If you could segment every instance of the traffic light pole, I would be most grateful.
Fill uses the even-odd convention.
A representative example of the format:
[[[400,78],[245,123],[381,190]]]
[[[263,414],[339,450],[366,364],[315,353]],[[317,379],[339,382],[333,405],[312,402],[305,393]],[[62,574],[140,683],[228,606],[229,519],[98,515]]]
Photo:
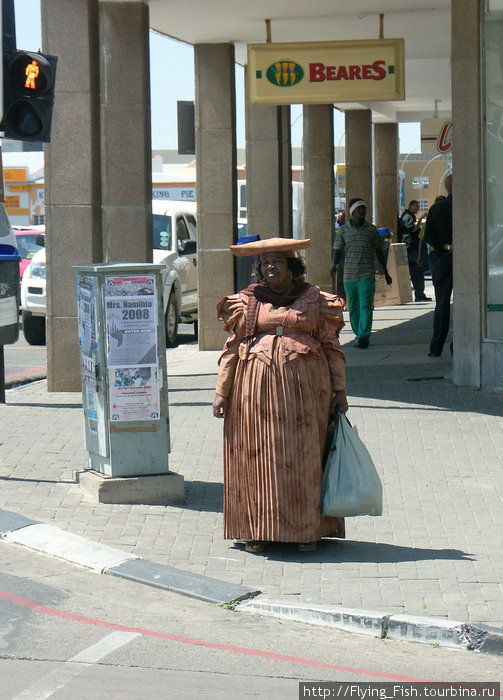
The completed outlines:
[[[0,344],[0,403],[5,403],[5,373],[4,352],[4,346]]]
[[[2,0],[2,29],[3,51],[4,58],[6,52],[16,49],[16,38],[15,17],[14,0]]]
[[[2,5],[1,24],[2,48],[2,62],[1,66],[2,70],[0,77],[0,122],[3,118],[4,106],[4,79],[8,66],[8,61],[7,56],[10,51],[16,48],[15,8],[14,5],[14,0],[1,0]]]

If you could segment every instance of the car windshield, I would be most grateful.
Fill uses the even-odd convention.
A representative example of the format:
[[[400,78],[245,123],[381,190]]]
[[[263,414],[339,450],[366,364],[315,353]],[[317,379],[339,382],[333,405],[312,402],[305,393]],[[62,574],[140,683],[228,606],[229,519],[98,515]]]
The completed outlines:
[[[16,234],[16,243],[19,254],[21,258],[26,259],[31,259],[35,253],[42,247],[36,243],[36,234],[24,234]]]
[[[170,250],[172,245],[172,234],[171,217],[162,215],[153,215],[153,248],[159,250]]]
[[[188,214],[187,213],[186,218],[189,228],[191,236],[194,240],[197,240],[197,228],[196,221],[193,215]]]

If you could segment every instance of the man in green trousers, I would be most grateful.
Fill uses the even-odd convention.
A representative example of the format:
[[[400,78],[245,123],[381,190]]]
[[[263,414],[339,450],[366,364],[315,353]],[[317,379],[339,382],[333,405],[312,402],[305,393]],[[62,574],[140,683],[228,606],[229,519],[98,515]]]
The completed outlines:
[[[392,279],[387,270],[385,258],[380,237],[376,227],[365,220],[367,205],[361,198],[352,198],[349,203],[349,221],[337,229],[333,249],[332,263],[330,273],[332,277],[343,252],[345,249],[344,283],[351,326],[356,338],[355,348],[368,348],[372,324],[373,310],[373,303],[375,291],[375,256],[384,270],[385,279],[388,285],[392,285]]]

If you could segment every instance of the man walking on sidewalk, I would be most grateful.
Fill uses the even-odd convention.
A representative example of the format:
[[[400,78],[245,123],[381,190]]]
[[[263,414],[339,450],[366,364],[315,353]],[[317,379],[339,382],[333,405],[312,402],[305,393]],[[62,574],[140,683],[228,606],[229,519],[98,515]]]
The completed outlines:
[[[356,338],[355,347],[368,348],[372,324],[373,308],[373,303],[375,292],[375,260],[376,256],[384,271],[386,281],[388,285],[392,285],[392,279],[388,273],[380,236],[375,226],[365,221],[366,209],[366,204],[361,198],[352,198],[349,203],[350,220],[336,230],[330,274],[334,276],[338,264],[341,258],[343,250],[345,251],[344,278],[344,286],[346,293],[351,326]]]
[[[407,253],[410,277],[414,290],[415,302],[431,301],[432,299],[426,296],[424,292],[425,286],[424,271],[422,267],[418,265],[419,235],[423,219],[416,220],[416,215],[419,210],[419,202],[416,200],[411,200],[408,207],[401,215],[398,222],[398,242],[405,243],[407,249]]]
[[[445,178],[444,185],[448,195],[445,199],[435,202],[428,214],[425,229],[424,239],[434,250],[430,251],[431,268],[436,301],[433,328],[433,334],[428,355],[432,357],[440,357],[449,331],[450,313],[450,300],[453,287],[452,202],[452,175],[450,174]]]

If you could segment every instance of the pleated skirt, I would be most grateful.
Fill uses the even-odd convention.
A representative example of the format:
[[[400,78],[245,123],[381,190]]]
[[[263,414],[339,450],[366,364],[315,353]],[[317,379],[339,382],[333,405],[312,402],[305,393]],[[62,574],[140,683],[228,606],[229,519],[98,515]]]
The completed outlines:
[[[328,365],[325,356],[317,357],[311,354],[289,361],[284,361],[280,343],[276,341],[271,366],[255,355],[246,360],[238,360],[224,428],[224,538],[281,542],[312,542],[326,536],[344,537],[344,519],[320,516],[320,491],[322,475],[322,459],[332,390]]]

